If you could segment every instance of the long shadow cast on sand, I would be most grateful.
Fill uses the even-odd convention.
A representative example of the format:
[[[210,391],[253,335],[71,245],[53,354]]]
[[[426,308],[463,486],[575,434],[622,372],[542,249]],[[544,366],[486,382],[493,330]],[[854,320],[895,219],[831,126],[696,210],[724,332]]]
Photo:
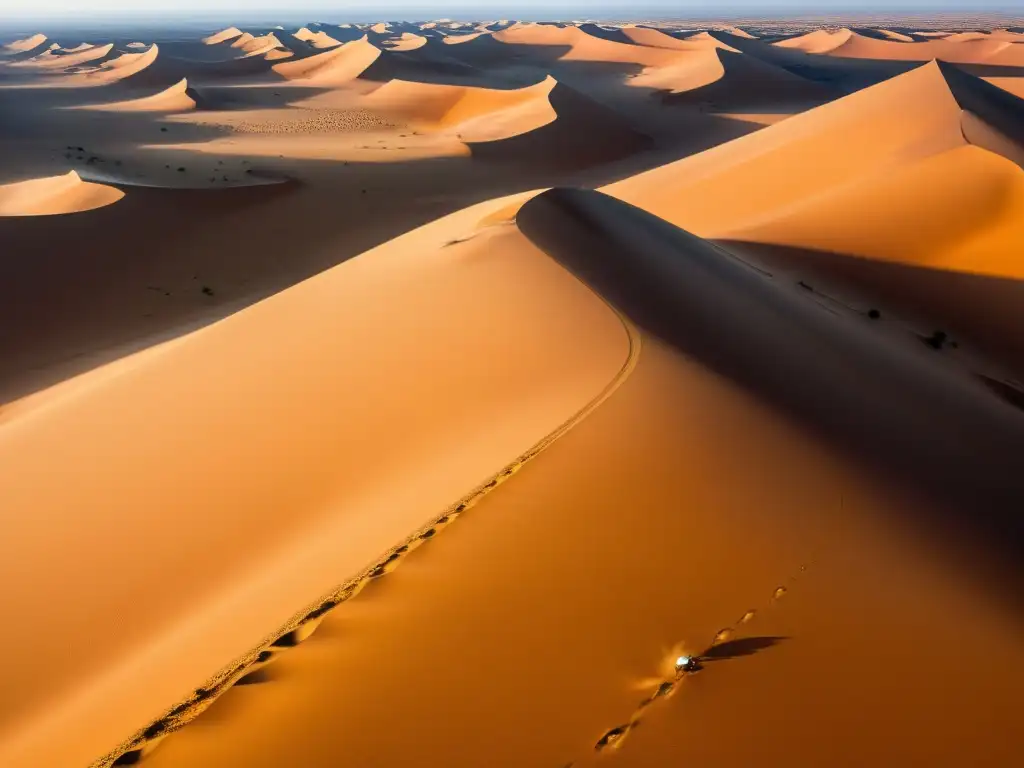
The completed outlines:
[[[654,336],[737,384],[831,445],[928,504],[927,518],[919,528],[985,546],[984,552],[970,551],[971,566],[1008,590],[1010,599],[1020,604],[1019,580],[1024,544],[1024,473],[1020,473],[1020,458],[1024,453],[1024,414],[994,396],[974,379],[939,363],[924,345],[897,345],[855,318],[837,317],[732,257],[716,246],[642,210],[598,192],[556,188],[534,198],[520,210],[517,221],[526,236]]]
[[[697,655],[701,664],[729,660],[746,656],[750,656],[773,647],[789,639],[781,636],[758,636],[731,640],[714,645]]]

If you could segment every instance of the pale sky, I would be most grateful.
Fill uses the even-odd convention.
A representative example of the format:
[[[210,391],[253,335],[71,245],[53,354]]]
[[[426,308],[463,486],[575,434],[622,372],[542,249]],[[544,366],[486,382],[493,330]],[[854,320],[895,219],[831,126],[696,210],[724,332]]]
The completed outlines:
[[[385,18],[431,18],[473,13],[479,18],[539,14],[549,16],[554,13],[596,17],[599,13],[618,12],[626,16],[656,13],[684,16],[688,13],[717,14],[791,12],[821,13],[862,10],[920,11],[961,10],[1024,10],[1024,0],[854,0],[650,0],[375,0],[209,0],[0,0],[0,16],[28,18],[102,16],[186,16],[192,14],[250,17],[257,16],[300,16],[304,14],[319,14],[325,19],[341,19],[347,14]]]

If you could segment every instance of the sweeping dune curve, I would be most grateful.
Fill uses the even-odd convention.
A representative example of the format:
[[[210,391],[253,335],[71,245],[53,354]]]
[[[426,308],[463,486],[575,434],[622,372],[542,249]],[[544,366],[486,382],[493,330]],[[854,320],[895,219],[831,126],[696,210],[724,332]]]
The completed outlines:
[[[972,11],[970,20],[952,15],[654,21],[395,20],[348,23],[239,16],[212,24],[53,22],[0,39],[0,612],[10,628],[1,637],[0,764],[6,768],[262,768],[795,766],[1009,766],[1019,762],[1017,679],[1022,679],[1024,383],[1024,102],[1019,97],[1024,31],[1012,17]]]

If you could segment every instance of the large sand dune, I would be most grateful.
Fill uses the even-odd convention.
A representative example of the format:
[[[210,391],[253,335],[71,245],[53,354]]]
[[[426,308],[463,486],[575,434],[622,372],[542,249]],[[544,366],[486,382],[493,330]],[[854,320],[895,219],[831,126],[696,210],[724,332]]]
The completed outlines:
[[[1015,694],[1024,675],[1021,582],[1024,422],[1024,103],[1015,94],[1024,44],[1015,23],[886,18],[823,28],[799,21],[623,24],[460,21],[238,25],[199,34],[177,27],[55,29],[0,45],[0,572],[5,676],[0,701],[0,763],[4,768],[446,766],[926,766],[1000,768],[1019,763]]]
[[[194,90],[189,87],[187,79],[183,78],[181,81],[157,93],[151,95],[117,102],[89,105],[84,108],[116,112],[163,112],[167,113],[187,111],[197,108],[202,99]]]
[[[338,47],[295,61],[282,62],[274,65],[274,71],[286,79],[303,80],[311,80],[321,82],[347,82],[359,76],[375,62],[381,54],[381,49],[374,45],[365,37],[346,43]]]

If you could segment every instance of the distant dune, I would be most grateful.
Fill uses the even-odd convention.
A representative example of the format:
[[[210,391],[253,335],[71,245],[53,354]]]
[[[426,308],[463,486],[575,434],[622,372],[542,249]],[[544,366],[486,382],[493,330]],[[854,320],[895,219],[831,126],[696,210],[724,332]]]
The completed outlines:
[[[48,39],[46,35],[40,33],[8,43],[3,46],[4,53],[21,53],[39,48],[47,43]]]
[[[154,94],[124,101],[89,106],[88,108],[116,112],[180,112],[195,109],[202,99],[189,87],[187,79],[182,80],[166,89]]]
[[[347,82],[363,73],[381,54],[381,50],[368,41],[365,37],[335,48],[292,62],[284,62],[274,65],[274,71],[286,79],[299,79],[323,82]]]
[[[0,185],[0,216],[46,216],[86,211],[112,204],[124,196],[123,192],[113,187],[83,181],[76,172],[72,171],[63,176],[37,179],[4,185]]]

